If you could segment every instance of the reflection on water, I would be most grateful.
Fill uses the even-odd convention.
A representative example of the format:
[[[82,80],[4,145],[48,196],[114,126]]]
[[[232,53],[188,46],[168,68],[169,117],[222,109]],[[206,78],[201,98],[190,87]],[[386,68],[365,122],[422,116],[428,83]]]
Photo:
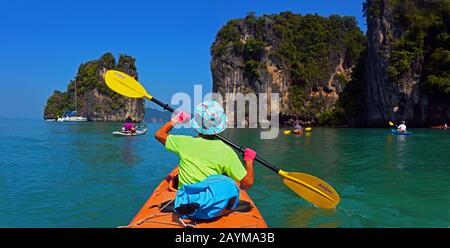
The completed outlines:
[[[122,159],[125,163],[126,164],[131,166],[136,164],[139,159],[134,151],[136,148],[136,147],[133,142],[135,137],[124,137],[123,142],[124,143],[122,147]]]
[[[285,214],[286,223],[288,226],[305,228],[309,227],[328,228],[335,228],[339,227],[339,219],[335,209],[333,210],[321,210],[321,209],[309,206],[300,206],[293,208],[293,211],[290,211]]]
[[[406,137],[406,135],[397,135],[396,154],[396,168],[401,169],[399,170],[406,168],[405,159],[405,155],[406,157],[408,153],[407,146],[407,140],[411,138],[412,137]]]

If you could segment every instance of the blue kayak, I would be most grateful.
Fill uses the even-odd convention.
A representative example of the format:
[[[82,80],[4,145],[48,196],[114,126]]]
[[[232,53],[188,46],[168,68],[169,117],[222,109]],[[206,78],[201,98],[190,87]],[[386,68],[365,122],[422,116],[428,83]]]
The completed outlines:
[[[411,132],[400,132],[396,129],[391,129],[392,134],[397,135],[410,135],[413,133]]]

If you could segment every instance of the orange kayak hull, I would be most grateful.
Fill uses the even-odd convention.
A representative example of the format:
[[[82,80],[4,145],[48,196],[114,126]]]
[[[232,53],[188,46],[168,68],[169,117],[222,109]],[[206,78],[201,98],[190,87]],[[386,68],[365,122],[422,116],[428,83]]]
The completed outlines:
[[[245,191],[240,191],[240,201],[246,203],[247,207],[245,211],[234,211],[227,215],[211,220],[196,220],[181,219],[171,211],[164,211],[164,208],[168,206],[172,200],[174,200],[176,195],[177,189],[173,186],[177,180],[178,168],[176,168],[167,176],[155,190],[141,209],[132,220],[127,227],[134,228],[182,228],[186,227],[205,228],[266,228],[268,227],[259,211],[249,196]]]

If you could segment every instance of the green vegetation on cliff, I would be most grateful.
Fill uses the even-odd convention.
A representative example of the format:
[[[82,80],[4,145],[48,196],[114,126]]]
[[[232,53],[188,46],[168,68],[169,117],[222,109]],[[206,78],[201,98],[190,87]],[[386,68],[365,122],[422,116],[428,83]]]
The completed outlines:
[[[389,34],[389,38],[393,45],[390,58],[389,65],[387,69],[391,80],[395,83],[401,82],[404,77],[410,77],[415,74],[420,74],[421,87],[431,93],[444,94],[450,94],[450,0],[392,0],[388,2],[394,16],[393,17],[398,30],[402,30],[397,34]],[[367,18],[376,18],[381,12],[381,0],[365,1],[364,10]]]
[[[74,102],[70,101],[69,94],[58,91],[54,91],[47,101],[44,112],[44,117],[47,119],[55,119],[62,116],[63,112],[66,111],[74,109]]]
[[[218,42],[212,48],[212,55],[218,57],[223,54],[227,46],[232,46],[235,53],[242,55],[245,62],[247,75],[256,76],[256,69],[260,64],[266,46],[275,46],[270,55],[274,60],[281,62],[288,66],[293,85],[311,85],[315,82],[325,80],[329,75],[322,69],[329,67],[327,59],[331,53],[342,50],[346,50],[349,61],[356,60],[365,47],[365,37],[358,27],[354,17],[343,17],[335,15],[325,17],[309,14],[304,16],[287,12],[280,13],[282,14],[257,17],[252,12],[245,18],[242,26],[238,20],[229,21],[219,32],[217,36]],[[243,29],[253,30],[253,36],[244,42],[241,39]],[[269,27],[273,30],[276,37],[272,37],[265,32]]]

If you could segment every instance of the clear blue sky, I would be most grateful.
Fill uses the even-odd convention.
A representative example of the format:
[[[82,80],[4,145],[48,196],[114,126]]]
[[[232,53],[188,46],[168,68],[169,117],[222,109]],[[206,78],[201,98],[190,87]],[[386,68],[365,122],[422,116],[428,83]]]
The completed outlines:
[[[361,12],[363,0],[251,0],[193,1],[171,0],[155,2],[151,1],[93,1],[71,1],[65,0],[43,1],[3,0],[0,4],[1,13],[0,18],[0,118],[42,118],[43,109],[47,99],[55,89],[65,90],[68,82],[76,75],[79,64],[99,57],[104,53],[110,51],[117,57],[121,52],[136,58],[140,80],[150,93],[165,101],[169,101],[174,93],[181,92],[193,94],[193,84],[203,84],[204,91],[210,91],[212,83],[210,68],[210,47],[218,30],[230,19],[243,18],[248,12],[253,11],[258,15],[279,13],[285,11],[304,14],[315,13],[324,16],[335,14],[356,17],[360,27],[365,33],[366,25]]]

